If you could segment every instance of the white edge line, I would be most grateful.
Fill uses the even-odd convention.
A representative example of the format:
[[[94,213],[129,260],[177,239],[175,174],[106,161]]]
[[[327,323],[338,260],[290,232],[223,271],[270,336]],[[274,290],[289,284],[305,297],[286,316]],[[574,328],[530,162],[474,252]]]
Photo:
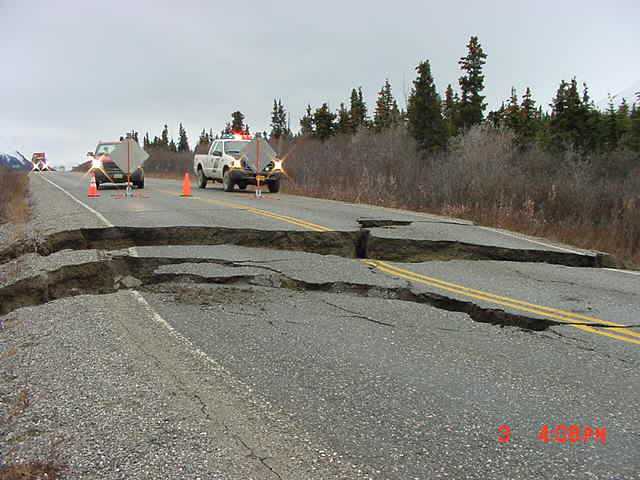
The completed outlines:
[[[604,268],[604,270],[613,271],[611,272],[625,273],[631,275],[640,276],[640,272],[636,271],[625,270],[612,268]]]
[[[52,181],[48,179],[43,176],[39,176],[39,177],[52,185],[64,193],[68,196],[74,201],[89,211],[97,216],[106,226],[111,227],[115,226],[100,213],[83,202],[78,199],[73,195],[63,188]]]
[[[225,368],[210,357],[203,351],[197,347],[187,338],[181,334],[150,305],[140,292],[133,290],[129,290],[136,300],[151,316],[154,321],[166,329],[170,335],[180,342],[184,346],[188,348],[192,354],[205,360],[217,370],[226,372]]]
[[[513,233],[500,230],[489,227],[479,226],[479,228],[526,241],[532,243],[566,252],[577,254],[583,254],[585,253],[560,247],[547,243],[534,240],[522,235],[518,235]],[[104,223],[109,227],[113,227],[115,226],[97,211],[78,199],[73,195],[52,181],[40,175],[38,177],[49,183],[64,193],[77,203],[94,214]],[[605,270],[639,276],[640,272],[609,268],[603,268]],[[135,247],[130,247],[128,250],[131,256],[137,257],[138,253]],[[378,207],[382,209],[387,207]],[[417,214],[421,212],[413,212]]]
[[[576,254],[583,255],[586,253],[584,252],[564,248],[543,242],[534,240],[524,235],[520,235],[494,228],[490,227],[480,226],[478,227],[487,230],[507,236],[520,239],[532,243],[566,252]],[[599,270],[606,270],[614,272],[638,276],[640,276],[640,272],[638,271],[627,270],[612,268],[606,268],[606,267]]]
[[[106,226],[111,227],[115,226],[100,213],[75,197],[75,196],[54,182],[42,176],[38,176],[60,190],[68,196],[77,203],[88,210],[92,213],[96,215]],[[137,257],[139,256],[136,247],[130,247],[128,250],[130,256]]]
[[[492,231],[492,232],[515,238],[529,242],[535,244],[562,251],[575,254],[584,255],[586,251],[581,251],[569,249],[557,246],[552,244],[534,240],[524,235],[517,234],[499,229],[483,226],[476,226],[482,229]]]

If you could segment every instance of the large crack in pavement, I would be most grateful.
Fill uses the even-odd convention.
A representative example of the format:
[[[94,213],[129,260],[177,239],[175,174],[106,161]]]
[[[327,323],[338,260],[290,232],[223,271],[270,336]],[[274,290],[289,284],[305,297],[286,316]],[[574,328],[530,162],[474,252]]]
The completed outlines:
[[[96,260],[64,265],[48,271],[39,271],[5,283],[0,289],[0,316],[22,307],[42,304],[61,298],[84,294],[108,294],[123,289],[153,290],[155,286],[192,289],[196,295],[206,295],[197,289],[199,284],[230,284],[338,294],[362,297],[382,298],[426,304],[443,310],[466,313],[473,321],[503,326],[511,326],[533,331],[543,331],[554,325],[565,325],[569,323],[511,313],[500,309],[488,308],[472,302],[431,292],[417,291],[409,285],[384,286],[360,282],[334,281],[307,281],[284,273],[276,267],[253,262],[203,258],[137,257],[120,252],[112,254],[103,252]],[[394,327],[386,322],[375,321],[379,326]],[[607,325],[589,324],[604,327]]]
[[[494,260],[520,262],[539,262],[578,267],[617,267],[619,263],[610,255],[598,252],[584,254],[560,251],[537,249],[519,249],[452,241],[422,240],[406,238],[393,238],[377,236],[366,228],[353,231],[329,231],[325,232],[282,230],[263,230],[235,228],[192,226],[158,227],[122,227],[86,228],[56,232],[28,242],[24,241],[13,244],[0,251],[0,264],[28,253],[47,255],[66,249],[76,250],[99,249],[111,250],[131,247],[181,245],[219,245],[223,244],[304,252],[345,257],[404,262],[421,262],[435,260]]]

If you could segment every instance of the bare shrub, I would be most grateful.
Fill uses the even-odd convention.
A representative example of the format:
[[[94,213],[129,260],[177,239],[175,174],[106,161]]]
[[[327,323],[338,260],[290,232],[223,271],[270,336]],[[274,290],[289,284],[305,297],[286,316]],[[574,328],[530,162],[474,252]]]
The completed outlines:
[[[523,150],[516,146],[513,134],[508,130],[479,126],[452,140],[447,152],[422,155],[416,152],[414,141],[402,127],[377,134],[364,130],[353,136],[336,136],[327,141],[305,140],[288,157],[285,166],[293,179],[285,187],[287,192],[333,199],[426,211],[467,218],[480,223],[547,237],[582,247],[607,251],[630,263],[640,264],[640,159],[637,154],[622,150],[607,154],[595,154],[585,158],[570,151],[559,157],[535,147]]]
[[[168,178],[177,178],[182,176],[187,171],[192,171],[193,159],[193,153],[189,152],[172,152],[167,150],[155,148],[148,148],[149,157],[144,164],[145,175]]]
[[[15,223],[26,223],[30,212],[28,201],[28,176],[26,172],[17,172],[0,168],[0,223],[10,222]]]
[[[36,461],[26,463],[12,464],[4,466],[0,466],[0,480],[55,480],[61,478],[61,474],[66,470],[66,466],[49,461]]]

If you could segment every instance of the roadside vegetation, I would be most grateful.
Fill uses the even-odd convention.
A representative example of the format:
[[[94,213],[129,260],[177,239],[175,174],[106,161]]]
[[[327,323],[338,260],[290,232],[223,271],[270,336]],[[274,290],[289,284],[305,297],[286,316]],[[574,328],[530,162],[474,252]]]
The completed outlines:
[[[28,200],[28,176],[26,172],[9,170],[0,168],[0,224],[6,223],[23,224],[27,221],[30,212]]]
[[[421,211],[468,219],[484,225],[493,226],[549,238],[582,247],[609,252],[628,264],[640,265],[640,163],[636,154],[625,150],[591,156],[588,160],[571,153],[559,158],[536,145],[524,151],[517,144],[517,139],[512,131],[479,124],[452,140],[447,150],[423,153],[416,148],[416,142],[406,130],[400,127],[379,133],[364,130],[353,136],[337,135],[324,142],[312,139],[298,145],[286,162],[286,168],[292,180],[286,184],[287,192],[318,197]]]
[[[485,82],[483,69],[488,57],[477,37],[471,37],[458,63],[462,72],[456,89],[450,83],[442,93],[437,90],[429,60],[420,62],[404,109],[399,106],[389,81],[385,80],[370,111],[360,87],[352,89],[348,98],[334,110],[325,101],[315,108],[308,104],[295,135],[290,129],[289,116],[281,100],[274,99],[270,133],[264,132],[281,156],[293,148],[284,165],[291,179],[283,188],[290,193],[419,210],[465,218],[486,225],[507,228],[613,254],[629,264],[640,264],[640,99],[610,99],[606,110],[596,108],[586,84],[573,79],[560,81],[557,92],[549,104],[538,103],[528,86],[519,95],[514,87],[500,107],[488,112],[483,93]],[[192,153],[186,131],[180,123],[178,141],[170,138],[167,125],[152,139],[147,132],[143,139],[144,147],[151,155],[144,168],[152,176],[179,177],[191,169]],[[250,131],[242,113],[237,111],[221,133]],[[203,128],[193,151],[204,152],[219,134]],[[126,134],[138,139],[137,131]]]
[[[60,453],[58,449],[59,440],[51,443],[48,458],[43,460],[29,461],[17,463],[6,463],[6,459],[12,456],[17,446],[22,442],[38,432],[30,431],[25,431],[17,435],[7,434],[14,429],[14,425],[17,421],[31,406],[32,396],[29,391],[23,388],[18,393],[15,399],[11,399],[8,404],[3,400],[0,410],[0,438],[6,447],[1,453],[0,462],[0,480],[57,480],[67,469],[66,465],[59,460]],[[15,347],[0,355],[0,365],[12,357],[17,353]],[[4,329],[4,325],[0,324],[0,331]]]
[[[300,123],[302,138],[294,138],[288,130],[281,102],[274,102],[271,139],[280,142],[298,144],[284,164],[294,181],[285,186],[286,192],[424,211],[469,219],[485,225],[505,228],[611,253],[629,265],[640,266],[640,91],[637,99],[611,99],[605,112],[595,107],[586,84],[579,85],[578,80],[561,81],[548,110],[535,102],[531,88],[526,88],[519,99],[516,88],[497,110],[485,113],[483,68],[487,57],[477,37],[470,37],[466,55],[459,59],[460,68],[459,91],[448,85],[442,97],[437,91],[428,59],[419,64],[405,110],[400,109],[388,81],[384,82],[370,116],[360,88],[352,90],[347,107],[344,103],[333,113],[326,102],[314,109],[309,105]]]

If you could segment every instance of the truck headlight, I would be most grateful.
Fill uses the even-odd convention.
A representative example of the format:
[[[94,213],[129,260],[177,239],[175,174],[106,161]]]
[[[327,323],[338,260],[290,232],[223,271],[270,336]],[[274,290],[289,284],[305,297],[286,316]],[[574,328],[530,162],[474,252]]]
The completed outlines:
[[[282,167],[283,161],[278,159],[274,159],[273,162],[273,169],[272,169],[274,172],[283,171],[283,165]]]
[[[242,163],[240,160],[234,159],[231,163],[231,168],[234,169],[242,169]]]
[[[92,161],[92,168],[96,168],[100,169],[103,167],[103,163],[102,160],[95,158]]]

